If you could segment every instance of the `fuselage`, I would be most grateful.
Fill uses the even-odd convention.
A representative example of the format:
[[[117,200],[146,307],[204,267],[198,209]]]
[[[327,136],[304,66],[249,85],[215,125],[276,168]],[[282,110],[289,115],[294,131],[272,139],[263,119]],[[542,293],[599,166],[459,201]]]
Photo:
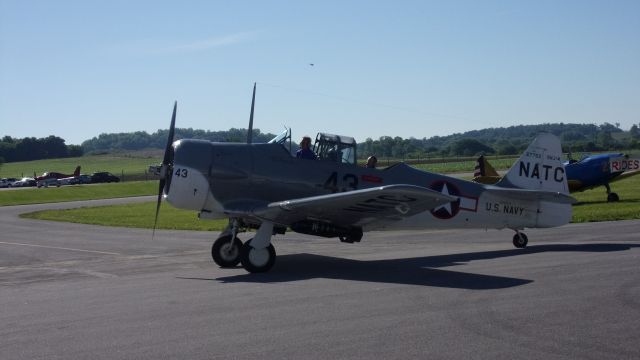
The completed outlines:
[[[401,163],[384,169],[373,169],[339,162],[299,159],[291,156],[285,148],[278,144],[248,144],[215,143],[197,140],[184,140],[174,143],[175,153],[173,171],[168,189],[165,193],[166,199],[174,206],[208,213],[212,217],[225,217],[237,210],[245,212],[253,207],[265,206],[269,203],[393,184],[407,184],[420,186],[458,197],[458,200],[400,221],[390,222],[377,222],[366,226],[364,230],[384,229],[453,228],[514,228],[557,226],[568,222],[567,215],[559,216],[558,207],[571,206],[499,196],[486,191],[487,186],[448,176],[422,171]],[[349,210],[367,212],[367,204],[354,204]]]
[[[590,156],[579,161],[575,162],[565,162],[565,167],[568,179],[570,180],[569,185],[571,191],[580,191],[589,189],[606,184],[624,172],[623,171],[611,172],[610,165],[611,158],[618,158],[625,155],[621,153],[615,153],[613,154],[605,154]]]

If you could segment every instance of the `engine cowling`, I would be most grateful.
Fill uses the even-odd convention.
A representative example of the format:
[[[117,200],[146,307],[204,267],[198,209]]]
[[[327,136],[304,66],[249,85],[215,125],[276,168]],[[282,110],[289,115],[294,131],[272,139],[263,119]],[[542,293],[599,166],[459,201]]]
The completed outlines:
[[[165,199],[175,207],[185,209],[198,211],[207,208],[207,202],[213,201],[210,190],[210,183],[208,177],[208,169],[211,162],[211,146],[209,142],[196,140],[178,140],[172,144],[174,154],[173,165],[167,170],[172,172],[167,175],[167,184],[164,189]]]

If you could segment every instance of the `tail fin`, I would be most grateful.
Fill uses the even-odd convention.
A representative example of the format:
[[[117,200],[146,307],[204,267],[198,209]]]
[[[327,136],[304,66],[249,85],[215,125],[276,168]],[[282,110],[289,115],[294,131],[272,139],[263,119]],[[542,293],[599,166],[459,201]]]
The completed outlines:
[[[485,162],[484,155],[482,155],[476,160],[476,165],[474,169],[474,177],[485,176]]]
[[[567,180],[564,167],[562,161],[562,151],[560,141],[557,137],[551,134],[544,133],[535,138],[523,154],[510,169],[501,181],[496,185],[501,187],[551,191],[564,194],[568,194],[568,189]]]
[[[80,174],[80,172],[81,166],[77,166],[73,174],[74,177],[78,177]]]
[[[474,177],[487,176],[494,177],[498,177],[499,175],[497,172],[490,164],[482,154],[477,160],[476,165],[474,169]]]

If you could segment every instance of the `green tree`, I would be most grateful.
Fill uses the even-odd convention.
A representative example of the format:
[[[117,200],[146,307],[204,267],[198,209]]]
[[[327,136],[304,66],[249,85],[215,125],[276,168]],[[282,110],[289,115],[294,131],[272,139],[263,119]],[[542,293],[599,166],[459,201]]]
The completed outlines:
[[[491,154],[495,152],[494,149],[486,145],[475,139],[466,138],[457,141],[452,145],[451,149],[451,153],[454,155],[470,156],[475,155],[482,153]]]
[[[604,130],[598,136],[598,140],[602,147],[606,150],[609,150],[614,147],[615,141],[610,131]]]
[[[632,138],[633,139],[640,139],[640,131],[639,127],[635,124],[633,124],[629,131]]]

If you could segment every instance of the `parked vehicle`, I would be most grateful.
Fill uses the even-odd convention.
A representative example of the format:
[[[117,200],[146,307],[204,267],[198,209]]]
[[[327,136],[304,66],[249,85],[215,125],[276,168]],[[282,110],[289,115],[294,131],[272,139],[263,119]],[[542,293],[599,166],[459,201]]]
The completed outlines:
[[[81,174],[78,178],[78,183],[81,184],[88,184],[92,182],[92,178],[91,175],[83,174]]]
[[[79,177],[73,176],[71,177],[67,177],[58,179],[59,184],[62,185],[74,185],[79,183]]]
[[[104,183],[119,182],[120,178],[108,172],[96,172],[91,175],[91,183]]]
[[[23,178],[10,184],[9,187],[27,187],[36,186],[37,184],[36,180],[33,178],[27,177],[23,177]]]
[[[38,180],[36,185],[37,185],[38,188],[43,187],[55,186],[59,187],[61,186],[61,182],[59,179],[53,178],[47,178],[43,180]]]
[[[3,178],[1,179],[0,180],[0,188],[4,188],[11,187],[13,183],[17,181],[17,179],[15,178]]]
[[[61,186],[62,185],[69,185],[86,184],[91,183],[91,176],[89,175],[83,174],[79,174],[81,175],[68,177],[58,179]]]

